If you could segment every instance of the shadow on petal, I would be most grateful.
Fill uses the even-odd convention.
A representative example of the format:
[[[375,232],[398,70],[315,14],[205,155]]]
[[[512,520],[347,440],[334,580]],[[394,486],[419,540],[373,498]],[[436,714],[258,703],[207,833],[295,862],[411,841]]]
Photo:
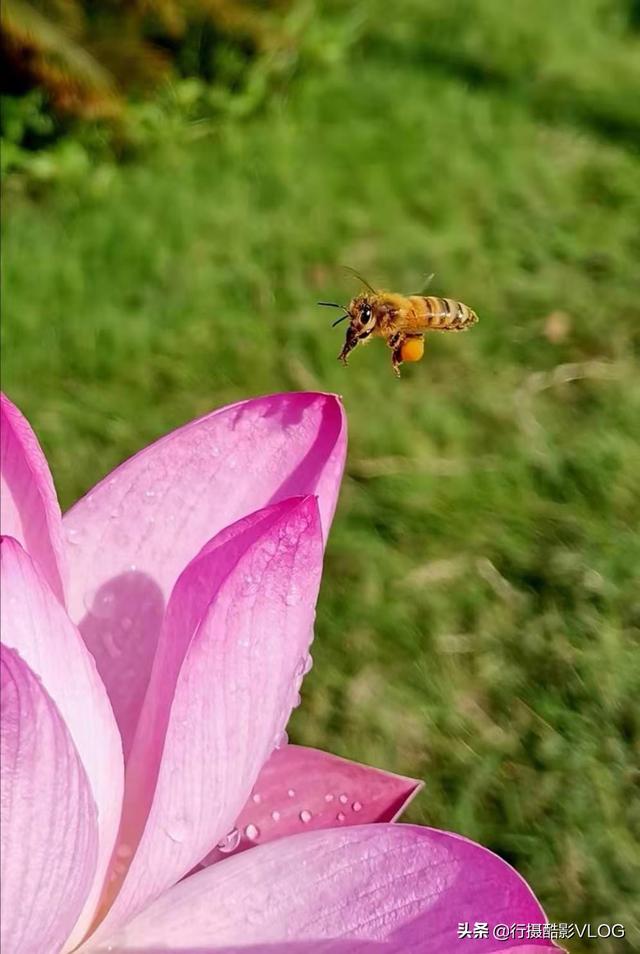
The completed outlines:
[[[117,718],[126,758],[138,719],[148,682],[164,613],[164,597],[158,584],[148,575],[132,569],[104,583],[86,601],[87,613],[78,625],[87,646],[95,659],[98,671],[109,691],[111,703]],[[116,667],[119,679],[115,680],[110,675]]]

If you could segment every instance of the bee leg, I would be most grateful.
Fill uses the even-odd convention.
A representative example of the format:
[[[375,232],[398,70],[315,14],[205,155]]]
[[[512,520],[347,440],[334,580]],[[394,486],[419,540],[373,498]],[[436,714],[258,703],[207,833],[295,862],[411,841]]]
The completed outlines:
[[[348,356],[358,343],[358,338],[352,328],[347,329],[344,346],[337,358],[346,366],[348,363]]]
[[[392,349],[392,365],[394,373],[397,377],[401,377],[400,367],[403,362],[402,355],[402,347],[406,337],[403,333],[396,333],[388,338],[387,341],[388,346]]]
[[[355,345],[347,343],[346,342],[338,356],[338,360],[342,362],[344,366],[348,366],[348,356],[355,346]]]

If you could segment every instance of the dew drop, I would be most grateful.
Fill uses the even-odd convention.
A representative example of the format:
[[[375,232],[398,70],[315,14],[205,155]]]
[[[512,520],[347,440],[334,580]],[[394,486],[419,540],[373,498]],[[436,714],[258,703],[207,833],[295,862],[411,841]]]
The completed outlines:
[[[252,801],[256,804],[260,804],[260,803],[262,799],[260,794],[255,792],[252,796]]]
[[[123,650],[116,638],[116,634],[110,629],[104,627],[101,631],[101,636],[103,644],[111,658],[116,659],[122,656]]]
[[[299,817],[302,822],[306,824],[310,822],[312,818],[312,813],[305,809],[299,813]]]
[[[296,671],[296,675],[300,677],[304,676],[310,671],[313,666],[313,660],[311,654],[307,653],[300,658]]]
[[[331,793],[326,793],[324,797],[325,801],[328,803],[332,802],[334,799],[334,795]]]
[[[280,749],[288,743],[288,736],[285,730],[277,734],[274,739],[274,749]]]
[[[351,806],[353,811],[353,812],[357,813],[361,811],[362,807],[362,803],[358,801],[354,801]]]
[[[292,586],[285,596],[285,602],[287,606],[293,607],[298,605],[301,601],[301,595],[298,587]]]
[[[188,834],[189,826],[187,820],[183,818],[175,818],[170,822],[169,826],[164,830],[169,838],[176,843],[182,843]]]
[[[121,627],[125,632],[130,630],[132,626],[132,619],[126,616],[121,619],[120,623]]]
[[[125,843],[121,843],[116,850],[116,857],[125,859],[131,856],[133,852],[131,845]]]
[[[244,833],[249,840],[255,841],[259,837],[260,833],[259,829],[253,824],[249,823],[244,829]]]
[[[295,790],[293,788],[289,788],[287,792],[288,797],[290,798],[294,798],[296,793],[295,794]]]
[[[275,810],[274,809],[271,813],[271,817],[274,822],[280,821],[279,820],[281,816],[279,811]]]
[[[144,493],[144,498],[145,498],[147,502],[151,502],[156,495],[156,491],[148,489]]]
[[[80,536],[81,538],[80,530],[72,528],[68,528],[66,535],[67,542],[71,545],[78,545],[80,542]]]
[[[115,594],[104,589],[97,592],[89,592],[85,594],[84,601],[86,609],[93,615],[101,619],[108,619],[114,615],[116,608],[116,601]]]
[[[343,812],[339,812],[336,816],[337,821],[342,822],[344,822],[346,817],[344,813]]]
[[[340,803],[344,805],[348,802],[348,797],[346,794],[342,793],[341,795],[340,793],[339,799]]]
[[[234,826],[217,845],[218,850],[223,853],[229,853],[235,850],[239,843],[241,835],[239,829]]]

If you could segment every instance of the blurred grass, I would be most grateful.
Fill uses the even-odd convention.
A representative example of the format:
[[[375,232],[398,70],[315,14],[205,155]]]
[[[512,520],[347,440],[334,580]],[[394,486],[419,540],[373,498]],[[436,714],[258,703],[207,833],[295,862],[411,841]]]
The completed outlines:
[[[143,162],[96,172],[82,188],[59,188],[39,200],[11,192],[5,204],[3,386],[30,417],[46,449],[65,507],[122,458],[175,425],[228,400],[285,388],[319,388],[342,393],[351,422],[348,471],[328,552],[314,650],[315,661],[293,729],[294,739],[427,779],[425,792],[409,810],[411,819],[467,834],[511,860],[531,883],[553,921],[623,922],[628,940],[571,944],[571,951],[637,951],[640,820],[638,781],[639,628],[640,320],[640,166],[633,142],[640,129],[637,89],[640,12],[632,1],[572,0],[559,5],[401,0],[391,21],[382,3],[364,3],[361,43],[331,69],[311,70],[245,124],[227,119],[203,139],[166,143]],[[357,287],[338,264],[356,266],[375,284],[411,292],[434,270],[433,292],[458,297],[479,311],[481,323],[466,336],[431,336],[424,361],[394,380],[384,346],[358,350],[346,371],[334,360],[343,338],[314,304],[319,297],[345,300]]]

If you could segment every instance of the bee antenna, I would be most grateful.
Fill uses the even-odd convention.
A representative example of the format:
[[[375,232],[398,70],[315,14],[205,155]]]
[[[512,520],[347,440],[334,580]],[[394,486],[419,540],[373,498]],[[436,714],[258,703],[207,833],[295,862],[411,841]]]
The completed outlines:
[[[350,272],[370,290],[374,295],[378,293],[376,291],[372,286],[363,276],[359,274],[356,270],[349,266],[341,266],[345,269]]]
[[[350,317],[349,314],[345,314],[332,323],[332,327],[334,327],[343,321]]]
[[[321,301],[316,303],[321,306],[332,307],[342,309],[346,311],[347,309],[342,305],[336,303],[330,302]]]

